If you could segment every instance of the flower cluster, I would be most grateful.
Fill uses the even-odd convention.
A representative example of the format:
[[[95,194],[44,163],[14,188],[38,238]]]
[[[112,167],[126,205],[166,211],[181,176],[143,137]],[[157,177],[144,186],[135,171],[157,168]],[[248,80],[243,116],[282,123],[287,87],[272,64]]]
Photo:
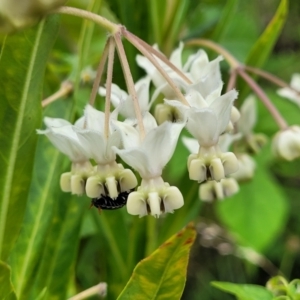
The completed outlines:
[[[109,99],[115,108],[114,112],[105,114],[89,105],[85,107],[84,116],[73,125],[62,119],[45,118],[46,130],[38,130],[38,134],[45,134],[56,147],[73,161],[71,171],[61,175],[61,187],[63,191],[79,195],[85,194],[92,199],[92,204],[100,209],[115,209],[127,204],[127,210],[130,214],[142,216],[149,215],[158,217],[163,213],[172,212],[184,205],[184,199],[179,189],[164,181],[162,177],[163,169],[172,157],[182,130],[186,128],[193,138],[183,137],[183,142],[191,153],[187,160],[189,178],[200,183],[199,197],[206,202],[234,195],[239,189],[238,181],[251,180],[255,170],[255,162],[248,153],[257,153],[266,142],[265,135],[252,133],[256,120],[255,98],[251,96],[245,100],[239,111],[233,104],[239,93],[234,89],[222,94],[223,85],[220,69],[221,56],[209,62],[207,54],[202,50],[190,56],[184,65],[182,61],[183,43],[170,56],[170,61],[176,68],[171,68],[169,64],[157,57],[155,59],[163,72],[159,71],[145,56],[137,55],[137,64],[145,70],[147,75],[135,83],[134,88],[136,95],[129,94],[110,82],[110,89],[99,87],[99,94]],[[300,155],[299,139],[300,132],[298,127],[292,127],[276,136],[274,142],[275,153],[292,159]],[[141,180],[140,185],[132,170],[123,168],[123,164],[117,163],[117,156],[139,173]],[[151,107],[161,93],[164,97],[164,102],[156,105],[155,110]],[[137,98],[140,117],[137,116],[135,98]],[[150,84],[156,88],[150,97]],[[234,153],[228,150],[233,143]]]

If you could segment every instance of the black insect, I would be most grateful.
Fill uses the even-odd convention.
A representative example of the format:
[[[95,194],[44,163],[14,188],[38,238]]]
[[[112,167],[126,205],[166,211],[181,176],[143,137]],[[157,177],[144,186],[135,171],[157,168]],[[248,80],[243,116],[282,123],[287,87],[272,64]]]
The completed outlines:
[[[129,195],[131,191],[127,192],[123,192],[119,193],[118,197],[114,199],[106,195],[102,195],[98,198],[93,198],[91,202],[91,207],[94,206],[100,210],[102,209],[105,210],[113,210],[121,208],[127,203],[128,195]]]

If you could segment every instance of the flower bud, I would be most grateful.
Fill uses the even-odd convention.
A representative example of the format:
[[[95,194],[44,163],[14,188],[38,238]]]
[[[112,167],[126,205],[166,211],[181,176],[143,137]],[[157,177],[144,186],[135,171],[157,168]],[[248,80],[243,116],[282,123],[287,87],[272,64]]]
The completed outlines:
[[[277,133],[274,138],[273,141],[272,147],[275,154],[279,157],[289,161],[293,160],[299,157],[300,157],[300,127],[295,125],[288,128]]]

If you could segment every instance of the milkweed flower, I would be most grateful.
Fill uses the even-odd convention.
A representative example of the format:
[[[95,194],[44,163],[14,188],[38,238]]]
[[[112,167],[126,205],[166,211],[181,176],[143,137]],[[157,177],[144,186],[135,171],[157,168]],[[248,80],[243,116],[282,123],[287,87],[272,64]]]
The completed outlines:
[[[113,105],[117,109],[118,113],[127,119],[135,119],[136,117],[132,98],[127,92],[119,88],[116,84],[112,84],[111,89],[111,96],[110,98]],[[150,77],[146,76],[135,83],[135,88],[141,112],[142,116],[150,109],[149,104],[149,95]],[[99,90],[99,94],[102,96],[106,96],[106,88],[100,87]]]
[[[202,201],[211,202],[214,200],[222,200],[227,197],[229,197],[235,194],[239,191],[239,186],[234,176],[233,176],[236,172],[231,173],[229,178],[224,178],[219,181],[212,180],[201,183],[199,187],[199,197]],[[227,133],[221,135],[219,139],[218,146],[221,152],[226,152],[232,142],[237,140],[241,138],[240,134],[231,135]],[[182,139],[183,143],[191,153],[197,152],[199,148],[199,144],[197,140],[193,138],[183,137]]]
[[[225,178],[218,181],[220,182],[214,181],[209,181],[204,183],[200,185],[199,190],[199,198],[203,201],[207,202],[211,202],[214,200],[222,200],[235,194],[239,191],[239,186],[235,178]]]
[[[275,154],[279,157],[289,161],[293,160],[299,157],[300,157],[300,127],[296,125],[294,125],[284,130],[282,130],[276,134],[273,140],[272,147]]]
[[[170,98],[175,98],[176,94],[171,86],[167,83],[165,79],[152,63],[145,57],[141,55],[136,55],[136,61],[139,66],[144,69],[147,74],[151,79],[154,85],[165,97]],[[190,76],[186,70],[190,62],[188,62],[183,66],[181,57],[183,48],[183,43],[181,42],[178,48],[173,51],[170,56],[169,61],[185,74],[186,76]],[[165,63],[160,59],[154,56],[160,65],[166,72],[170,78],[180,86],[183,84],[183,78],[178,74]],[[158,50],[157,44],[152,47]]]
[[[180,133],[185,123],[174,123],[166,122],[159,126],[152,128],[145,137],[143,141],[140,141],[139,134],[136,129],[125,123],[118,122],[117,125],[122,135],[123,143],[125,149],[120,149],[113,147],[115,151],[122,159],[125,162],[137,171],[140,175],[142,179],[141,184],[135,192],[130,193],[127,203],[127,209],[128,213],[142,217],[149,214],[157,218],[163,213],[171,213],[176,209],[180,208],[184,203],[182,194],[177,187],[171,186],[162,179],[162,170],[168,162],[173,154]]]
[[[190,107],[182,104],[178,101],[174,100],[170,101],[165,100],[169,104],[178,107],[186,117],[187,121],[186,127],[189,131],[197,140],[199,144],[199,148],[198,153],[191,154],[188,159],[188,167],[190,179],[198,181],[200,183],[206,180],[221,180],[238,169],[238,163],[235,155],[231,152],[223,153],[218,146],[219,137],[225,130],[228,125],[230,119],[233,102],[237,96],[237,92],[233,90],[225,94],[214,99],[214,101],[208,106],[199,93],[194,93],[190,100]]]
[[[84,145],[82,144],[73,128],[83,128],[84,122],[84,118],[81,118],[73,125],[65,119],[44,117],[44,122],[47,127],[45,130],[37,130],[37,133],[46,135],[54,146],[64,154],[68,156],[72,163],[71,171],[62,174],[60,180],[61,189],[65,192],[72,192],[72,194],[83,195],[85,190],[85,182],[88,177],[93,171],[93,167],[90,162],[89,158],[86,154]]]
[[[253,130],[257,121],[257,112],[255,98],[252,94],[246,98],[242,105],[240,109],[240,118],[237,122],[237,129],[242,135],[247,145],[251,152],[258,153],[265,144],[266,144],[267,140],[266,136],[263,134],[254,134]]]
[[[127,192],[136,187],[137,183],[136,177],[130,169],[125,169],[121,164],[117,164],[116,159],[116,155],[112,148],[113,147],[121,147],[121,136],[119,131],[113,129],[110,123],[108,135],[107,137],[104,131],[105,114],[102,112],[95,109],[91,106],[87,105],[84,112],[85,118],[85,129],[74,128],[74,129],[78,136],[78,138],[83,145],[85,145],[84,152],[87,157],[94,160],[97,164],[94,173],[86,180],[86,193],[88,197],[95,198],[102,196],[108,196],[114,200],[120,193],[125,191]],[[114,120],[116,117],[113,113],[111,117]]]

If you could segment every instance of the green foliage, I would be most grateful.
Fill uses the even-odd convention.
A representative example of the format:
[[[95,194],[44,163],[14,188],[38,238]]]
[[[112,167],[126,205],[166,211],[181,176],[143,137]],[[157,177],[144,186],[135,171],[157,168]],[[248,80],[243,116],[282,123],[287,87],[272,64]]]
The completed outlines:
[[[285,23],[288,13],[288,0],[281,0],[280,4],[274,16],[264,31],[259,38],[252,47],[245,61],[245,65],[259,68],[263,66],[265,62],[269,57],[274,46],[279,37]],[[245,83],[241,84],[241,82],[238,86],[240,90],[239,96],[242,101],[250,91],[249,87]]]
[[[227,282],[212,282],[211,284],[215,287],[219,289],[234,295],[239,300],[272,300],[273,298],[272,294],[265,288],[257,285],[243,284],[235,284]]]
[[[287,214],[287,202],[282,192],[268,172],[263,166],[267,167],[267,160],[269,149],[266,148],[257,158],[257,167],[254,178],[250,182],[242,183],[240,192],[227,200],[222,202],[218,202],[217,208],[217,212],[220,219],[231,231],[238,241],[242,245],[256,249],[258,251],[265,251],[272,242],[279,234],[285,226]]]
[[[29,187],[31,179],[33,160],[37,137],[34,131],[40,126],[41,118],[41,91],[43,80],[43,76],[47,59],[58,29],[57,24],[57,17],[51,17],[41,22],[39,26],[15,35],[7,37],[3,43],[0,60],[0,88],[1,108],[0,117],[2,124],[0,136],[1,152],[0,184],[1,188],[0,197],[0,209],[1,213],[0,222],[0,257],[5,261],[18,235],[24,214]]]
[[[0,299],[12,300],[16,299],[16,295],[15,295],[11,281],[10,282],[11,269],[7,264],[1,261],[0,262]]]
[[[119,300],[134,299],[180,299],[186,281],[185,277],[190,249],[194,241],[196,235],[193,226],[188,226],[188,227],[170,238],[151,255],[138,263],[134,270],[131,278],[118,298]]]

